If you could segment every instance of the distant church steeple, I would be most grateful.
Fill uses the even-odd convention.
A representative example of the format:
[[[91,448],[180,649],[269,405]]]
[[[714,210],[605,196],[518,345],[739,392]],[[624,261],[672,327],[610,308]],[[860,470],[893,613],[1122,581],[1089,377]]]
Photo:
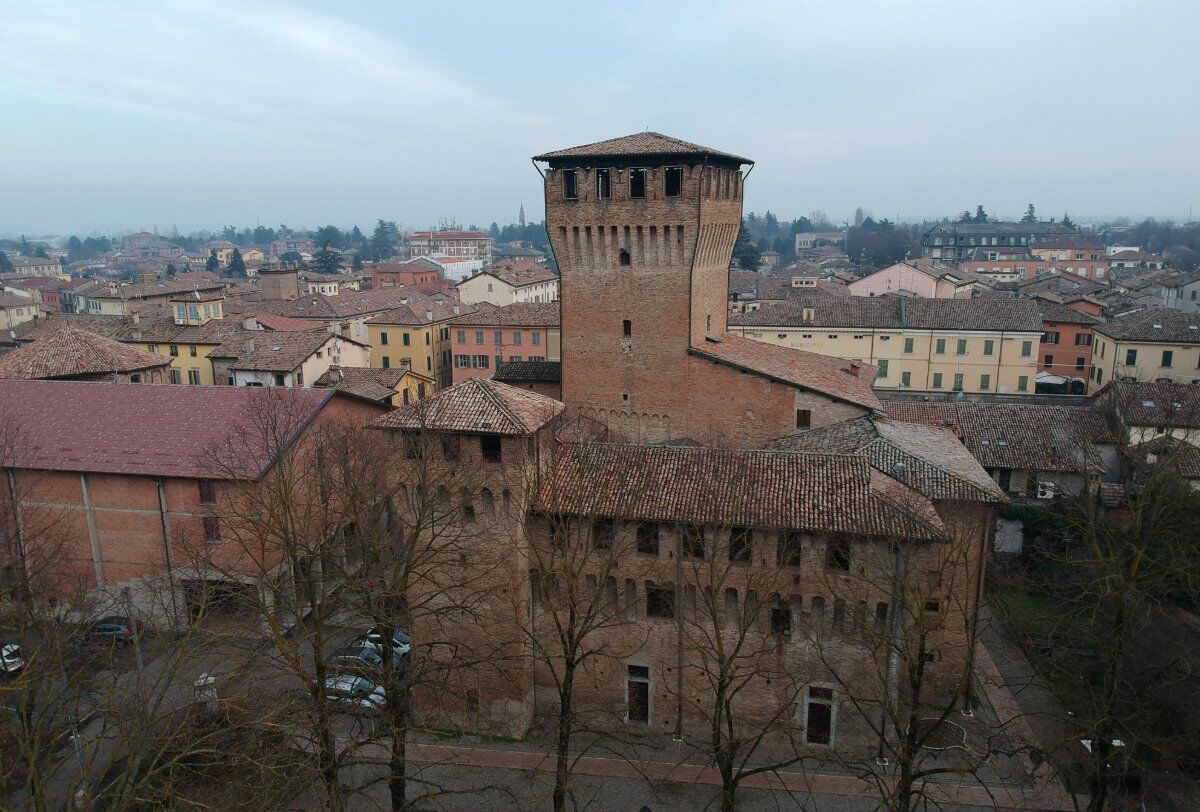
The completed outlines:
[[[523,202],[520,206],[518,220],[521,227],[525,227],[525,215],[523,206]]]

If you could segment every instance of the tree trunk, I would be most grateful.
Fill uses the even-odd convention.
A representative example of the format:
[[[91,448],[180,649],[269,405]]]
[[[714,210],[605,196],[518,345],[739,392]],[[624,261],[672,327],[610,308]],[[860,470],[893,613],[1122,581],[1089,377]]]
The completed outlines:
[[[573,681],[575,668],[575,663],[569,659],[565,664],[563,677],[560,687],[560,708],[556,736],[556,761],[555,784],[553,792],[553,809],[557,812],[564,812],[567,786],[569,776],[570,742],[573,723],[572,714]]]
[[[392,811],[397,812],[407,807],[407,765],[406,742],[411,698],[409,683],[407,678],[408,660],[405,656],[396,672],[397,679],[388,688],[388,711],[390,715],[390,729],[391,747],[389,765],[389,788]],[[388,629],[387,633],[391,636],[392,630]]]

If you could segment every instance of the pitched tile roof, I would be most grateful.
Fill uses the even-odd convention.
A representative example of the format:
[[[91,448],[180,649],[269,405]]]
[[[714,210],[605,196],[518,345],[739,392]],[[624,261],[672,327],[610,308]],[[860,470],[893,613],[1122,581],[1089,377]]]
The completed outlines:
[[[1099,407],[1114,402],[1125,425],[1136,427],[1200,428],[1200,386],[1171,383],[1111,381],[1094,395],[1093,400]]]
[[[497,263],[482,269],[472,277],[485,274],[492,276],[514,287],[521,287],[553,281],[559,279],[559,274],[553,270],[534,262],[526,260],[513,260]]]
[[[1192,344],[1200,343],[1200,312],[1190,313],[1171,308],[1151,307],[1125,316],[1121,316],[1094,328],[1095,332],[1116,340]]]
[[[881,405],[871,385],[877,372],[877,367],[865,364],[858,365],[845,360],[780,346],[755,341],[727,333],[718,341],[706,341],[700,345],[689,348],[691,354],[717,363],[721,363],[802,389],[818,392],[832,398],[875,410],[881,409]],[[857,374],[851,371],[857,366]]]
[[[863,417],[774,440],[770,447],[784,450],[863,454],[877,470],[933,499],[946,499],[991,502],[1008,501],[1000,488],[952,432],[945,429],[893,420]]]
[[[333,365],[317,379],[314,385],[320,387],[331,387],[341,392],[362,398],[388,404],[397,393],[396,387],[406,375],[412,375],[432,384],[431,380],[402,367],[395,367],[386,369],[372,368],[344,367]]]
[[[534,160],[555,163],[564,159],[591,158],[689,157],[703,159],[709,157],[741,164],[751,164],[751,160],[729,153],[713,149],[649,131],[553,151],[534,156]]]
[[[756,311],[731,315],[730,325],[740,326],[861,328],[1007,331],[1042,332],[1042,321],[1036,304],[1030,300],[982,299],[927,299],[889,295],[874,297],[819,297],[798,295],[784,302],[765,304]]]
[[[318,321],[295,318],[273,314],[264,313],[255,315],[252,318],[267,331],[304,331],[316,329],[325,329],[325,324]]]
[[[0,358],[0,379],[34,379],[67,378],[122,373],[131,373],[168,366],[171,362],[170,358],[146,352],[94,333],[68,326],[48,331],[40,340],[26,344]]]
[[[561,361],[522,361],[507,361],[501,364],[493,374],[492,379],[499,382],[512,384],[527,383],[561,384]]]
[[[296,332],[280,331],[249,331],[241,337],[223,344],[211,351],[208,357],[214,359],[234,359],[231,368],[235,370],[250,370],[280,372],[289,372],[298,368],[327,343],[336,340],[351,341],[326,330]]]
[[[1200,479],[1200,447],[1180,438],[1163,435],[1133,446],[1130,450],[1140,462],[1149,468],[1166,467],[1174,470],[1182,477],[1188,479]]]
[[[957,430],[965,446],[984,468],[1073,472],[1081,473],[1099,468],[1101,463],[1096,446],[1113,442],[1108,424],[1099,410],[1082,406],[1062,406],[1035,404],[957,403],[923,403],[890,401],[886,406],[887,413],[896,420],[909,421]]]
[[[544,512],[770,529],[785,529],[926,540],[943,537],[944,530],[925,498],[893,482],[899,490],[884,488],[887,477],[874,477],[865,457],[853,455],[808,454],[774,451],[731,451],[708,447],[595,444],[563,445],[539,494],[536,506]]]
[[[334,296],[322,294],[306,294],[293,300],[259,303],[262,312],[304,319],[331,320],[379,313],[405,305],[404,301],[424,303],[427,297],[406,288],[398,286],[364,291],[351,291]]]
[[[487,327],[556,327],[561,325],[561,312],[559,302],[536,303],[532,302],[516,302],[501,307],[485,301],[473,306],[473,312],[466,313],[452,320],[454,324]]]
[[[460,304],[457,300],[449,300],[439,303],[430,297],[425,297],[418,294],[414,295],[410,292],[408,304],[401,304],[369,319],[370,324],[409,326],[425,325],[435,322],[452,319],[459,315],[473,312],[476,306]]]
[[[531,435],[565,410],[562,403],[527,390],[516,388],[484,378],[471,378],[464,382],[443,390],[424,400],[405,406],[374,421],[371,425],[376,428],[478,433],[518,436]]]
[[[3,454],[3,465],[25,469],[213,479],[257,479],[274,463],[272,451],[250,440],[249,421],[260,409],[274,409],[286,427],[289,444],[335,394],[332,390],[272,388],[268,389],[219,386],[137,385],[104,382],[0,380],[0,410],[18,437]],[[222,453],[236,447],[237,455],[217,465]]]
[[[1093,325],[1101,323],[1102,319],[1075,309],[1046,297],[1054,294],[1042,294],[1034,298],[1042,318],[1046,322],[1087,325]]]

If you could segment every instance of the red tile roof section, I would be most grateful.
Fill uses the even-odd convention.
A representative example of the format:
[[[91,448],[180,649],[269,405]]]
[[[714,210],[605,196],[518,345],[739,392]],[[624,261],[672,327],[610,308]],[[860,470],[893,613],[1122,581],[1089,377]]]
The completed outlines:
[[[274,462],[273,454],[252,440],[251,419],[260,410],[272,410],[286,431],[279,432],[290,444],[336,393],[329,389],[251,388],[216,386],[143,385],[101,382],[0,380],[0,414],[15,433],[13,444],[3,455],[3,465],[22,469],[206,479],[258,479]]]
[[[850,361],[756,341],[727,333],[718,341],[708,341],[689,349],[692,354],[718,363],[722,363],[796,387],[813,391],[872,410],[881,410],[882,406],[871,386],[878,368],[868,364],[857,364]]]
[[[170,358],[146,352],[98,334],[69,326],[49,331],[38,340],[20,347],[0,358],[0,379],[48,379],[136,372],[170,365]]]
[[[375,428],[480,433],[514,436],[531,435],[564,411],[563,403],[530,391],[516,388],[484,378],[472,378],[442,391],[427,399],[401,408],[374,421],[371,426]]]

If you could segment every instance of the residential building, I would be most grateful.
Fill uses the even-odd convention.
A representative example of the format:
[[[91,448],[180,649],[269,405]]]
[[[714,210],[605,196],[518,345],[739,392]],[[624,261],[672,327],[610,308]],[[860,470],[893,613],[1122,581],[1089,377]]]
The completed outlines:
[[[1166,267],[1165,259],[1158,255],[1138,250],[1123,250],[1111,254],[1106,258],[1111,269],[1133,269],[1160,270]]]
[[[99,335],[67,325],[48,330],[39,341],[27,343],[0,357],[0,379],[49,379],[138,383],[168,383],[171,360]]]
[[[395,408],[424,399],[435,391],[436,385],[433,379],[414,372],[406,367],[394,367],[387,369],[363,367],[347,367],[332,365],[314,384],[318,387],[329,387],[354,396]]]
[[[1073,233],[1073,228],[1054,222],[1035,222],[1031,223],[1015,222],[961,223],[946,222],[933,226],[922,238],[922,255],[956,264],[977,247],[1007,249],[1022,247],[1028,250],[1040,241]]]
[[[821,244],[832,245],[844,244],[846,236],[844,232],[838,231],[830,231],[828,232],[805,232],[797,233],[794,237],[794,250],[796,254],[815,248]]]
[[[503,363],[492,376],[492,380],[520,389],[525,389],[556,400],[562,400],[562,368],[561,361],[538,360],[510,360]]]
[[[506,361],[559,361],[561,357],[561,334],[559,306],[557,302],[535,303],[520,302],[501,307],[486,303],[480,304],[471,311],[450,321],[453,358],[453,383],[459,383],[471,377],[491,377]]]
[[[10,262],[13,267],[13,277],[52,276],[62,277],[66,276],[64,269],[59,260],[46,257],[30,257],[14,253],[7,255]]]
[[[1200,313],[1160,307],[1149,307],[1092,327],[1095,335],[1089,392],[1094,392],[1110,381],[1131,381],[1173,383],[1200,383]]]
[[[875,368],[781,347],[769,348],[726,330],[729,306],[728,275],[732,250],[741,221],[744,158],[651,132],[536,155],[535,160],[548,165],[544,175],[548,234],[561,275],[563,398],[568,407],[606,426],[615,435],[652,442],[686,438],[751,446],[796,430],[860,415],[880,407],[870,384]]]
[[[272,242],[269,247],[270,255],[277,258],[286,253],[292,252],[299,253],[311,252],[314,247],[311,237],[306,234],[296,234],[280,237]]]
[[[397,287],[374,290],[343,292],[336,296],[321,294],[309,294],[289,301],[263,302],[256,312],[323,323],[331,330],[357,341],[368,342],[370,338],[367,324],[369,320],[394,308],[410,305],[427,307],[440,302],[449,302],[448,309],[456,302],[445,295],[426,296],[412,290]]]
[[[1131,445],[1138,445],[1166,437],[1200,446],[1200,387],[1191,384],[1132,381],[1113,379],[1092,395],[1092,402],[1097,410],[1113,416]]]
[[[1028,300],[980,299],[919,299],[893,295],[878,297],[849,297],[797,298],[731,317],[730,329],[740,335],[765,344],[793,348],[877,366],[874,388],[938,392],[1034,393],[1043,324],[1036,304]]]
[[[1099,318],[1047,297],[1040,296],[1034,298],[1043,322],[1043,333],[1039,351],[1038,372],[1062,380],[1046,381],[1051,384],[1062,385],[1072,394],[1084,394],[1091,375],[1092,348],[1094,342],[1093,327],[1101,322]]]
[[[421,258],[404,261],[383,261],[367,267],[366,274],[372,289],[400,286],[428,292],[431,286],[437,286],[444,278],[444,270],[439,264]]]
[[[400,304],[370,318],[365,324],[371,351],[370,366],[377,368],[407,368],[434,380],[439,388],[449,386],[453,381],[451,321],[464,311],[459,305],[423,297],[413,294],[410,303]]]
[[[183,294],[221,292],[224,288],[224,282],[196,282],[177,280],[165,280],[149,283],[122,284],[112,281],[86,289],[77,288],[75,292],[77,300],[75,311],[92,315],[110,315],[127,316],[149,304],[167,304],[174,298]]]
[[[1004,404],[960,402],[936,403],[896,400],[885,403],[886,413],[895,421],[919,423],[949,430],[961,438],[964,447],[990,475],[1002,491],[1011,497],[1043,500],[1065,495],[1079,495],[1089,486],[1110,478],[1117,473],[1116,443],[1104,414],[1091,406],[1061,406],[1034,404]]]
[[[559,277],[554,271],[529,260],[510,260],[484,269],[458,283],[457,287],[458,293],[463,302],[469,304],[484,302],[502,306],[518,302],[556,302],[559,297]]]
[[[464,230],[441,230],[437,231],[416,231],[409,238],[412,258],[437,254],[444,254],[455,258],[479,261],[484,265],[490,265],[493,258],[493,243],[491,237],[483,232]]]
[[[9,427],[23,439],[6,452],[4,463],[11,487],[22,496],[22,514],[27,523],[52,522],[56,530],[54,572],[38,572],[48,590],[58,585],[65,596],[83,585],[98,613],[135,614],[150,624],[188,623],[192,586],[219,577],[191,565],[202,543],[209,549],[232,536],[229,524],[215,512],[219,498],[237,489],[255,487],[273,468],[283,448],[264,447],[243,441],[257,419],[277,420],[286,449],[328,424],[359,426],[383,413],[382,407],[330,390],[262,390],[228,387],[136,386],[119,383],[35,380],[0,380],[0,408]],[[235,589],[271,589],[253,581],[252,574],[274,565],[273,561],[240,564],[237,557],[227,561],[230,570],[244,569],[246,576],[234,584],[221,575],[222,586]]]
[[[215,382],[235,386],[299,388],[312,386],[335,365],[342,367],[368,367],[370,359],[370,346],[324,330],[299,332],[267,331],[248,337],[237,338],[220,346],[209,353],[208,358],[212,363]]]
[[[775,273],[765,274],[738,268],[731,269],[729,273],[730,312],[750,312],[768,303],[781,302],[796,296],[847,296],[851,295],[846,283],[823,274],[819,268],[808,263],[796,263]]]
[[[857,296],[879,296],[891,293],[900,295],[927,298],[971,298],[976,291],[993,287],[995,281],[985,276],[929,259],[914,259],[899,262],[851,282],[847,286],[851,294]]]
[[[0,329],[10,329],[24,323],[36,320],[40,315],[40,308],[39,299],[27,294],[13,293],[0,293]]]

